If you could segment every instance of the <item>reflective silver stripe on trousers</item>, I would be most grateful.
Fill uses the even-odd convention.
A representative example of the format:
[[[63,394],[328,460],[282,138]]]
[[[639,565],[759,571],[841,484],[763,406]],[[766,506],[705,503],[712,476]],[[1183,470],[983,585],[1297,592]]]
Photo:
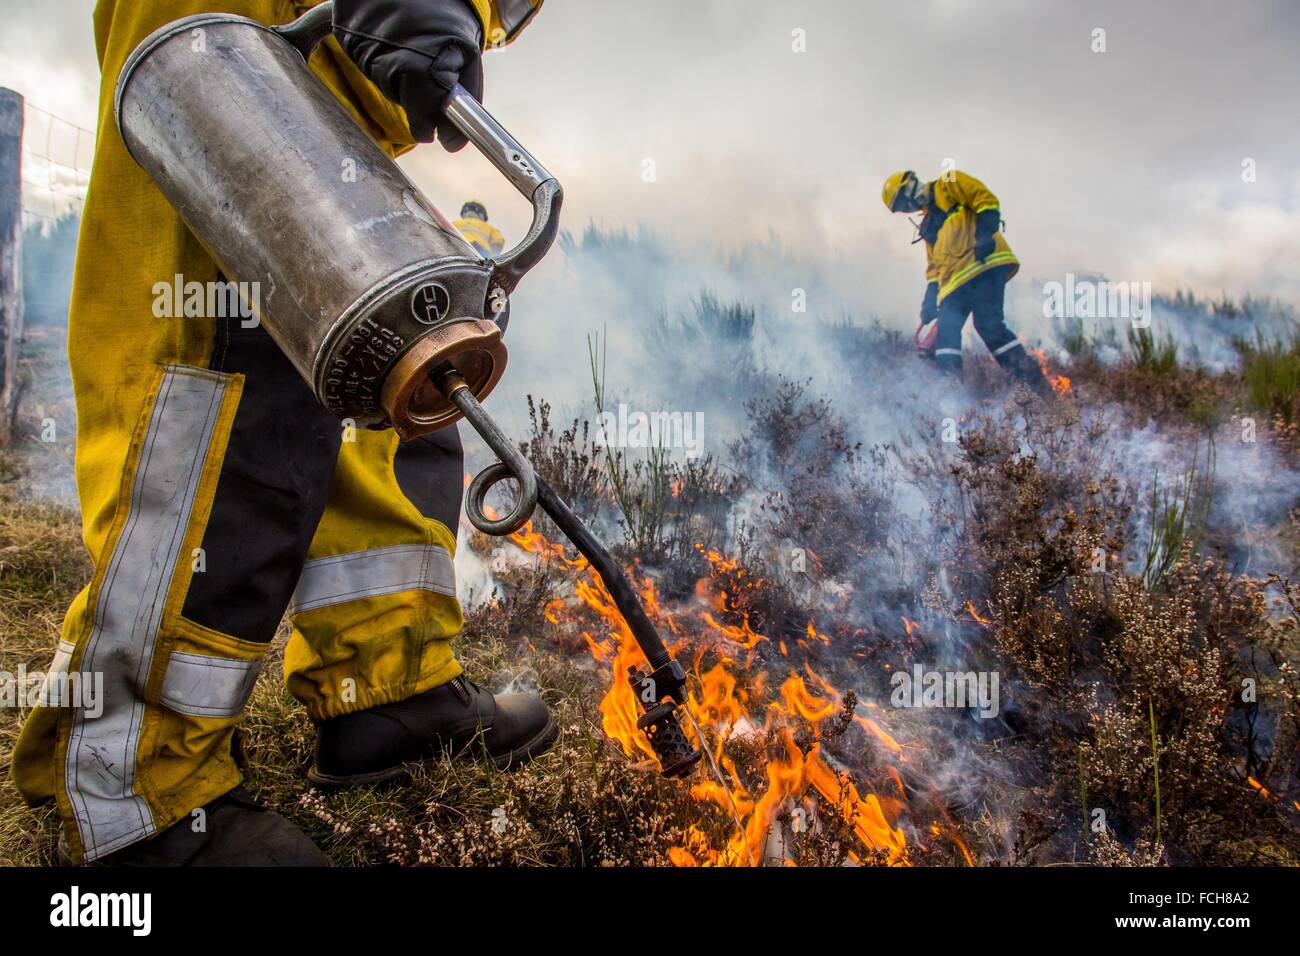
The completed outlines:
[[[1020,340],[1014,339],[996,350],[992,354],[997,356],[1009,351],[1014,348],[1023,344]]]
[[[161,702],[170,709],[183,714],[200,717],[231,717],[240,714],[260,672],[261,660],[248,661],[182,652],[173,652],[169,659],[161,693]]]
[[[103,674],[103,713],[96,719],[88,719],[80,709],[73,712],[66,768],[66,786],[87,860],[93,860],[153,834],[156,826],[147,803],[135,790],[135,773],[145,708],[144,693],[154,656],[163,607],[229,377],[200,369],[169,366],[156,396],[135,473],[127,517],[107,567],[95,609],[92,629],[80,664],[82,674]]]
[[[962,353],[960,349],[948,348],[940,348],[935,350],[935,355],[956,355],[960,356]]]
[[[75,645],[61,639],[57,644],[56,652],[38,694],[37,703],[42,706],[51,707],[71,706],[72,701],[64,699],[63,691],[68,687],[67,681],[63,679],[69,670],[72,656],[75,650]]]
[[[446,549],[435,545],[401,545],[316,559],[306,562],[290,605],[290,613],[294,614],[366,597],[418,589],[456,596],[454,561]]]

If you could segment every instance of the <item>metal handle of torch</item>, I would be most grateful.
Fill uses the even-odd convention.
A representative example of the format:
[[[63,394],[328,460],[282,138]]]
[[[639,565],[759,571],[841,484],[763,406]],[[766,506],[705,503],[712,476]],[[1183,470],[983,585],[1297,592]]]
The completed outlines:
[[[514,247],[493,258],[493,283],[506,294],[511,293],[525,274],[542,260],[557,236],[564,192],[555,177],[524,147],[461,85],[461,84],[456,83],[447,94],[442,111],[533,207],[533,220],[527,233]],[[292,22],[272,29],[306,58],[331,33],[333,25],[333,1],[329,0],[314,7]]]
[[[505,535],[521,528],[538,503],[595,570],[650,665],[649,673],[629,668],[628,681],[643,711],[636,725],[646,734],[666,776],[675,777],[690,774],[703,755],[690,744],[678,722],[675,709],[687,701],[685,672],[667,649],[645,611],[636,592],[618,564],[588,528],[544,480],[536,475],[527,459],[510,442],[472,393],[462,376],[449,365],[431,374],[434,382],[501,460],[476,475],[466,493],[466,511],[472,525],[488,534]],[[503,519],[491,519],[484,511],[485,496],[496,483],[511,477],[518,483],[519,493],[515,506]]]

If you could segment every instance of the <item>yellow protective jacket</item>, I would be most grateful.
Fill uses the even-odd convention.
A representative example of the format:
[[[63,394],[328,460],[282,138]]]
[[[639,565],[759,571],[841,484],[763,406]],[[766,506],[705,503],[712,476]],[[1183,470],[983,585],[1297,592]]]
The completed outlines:
[[[994,235],[995,249],[983,262],[976,261],[974,249],[976,242],[976,219],[980,213],[999,208],[999,200],[981,181],[960,171],[952,171],[934,182],[932,203],[922,221],[921,230],[927,249],[927,282],[938,283],[938,299],[939,303],[958,288],[978,276],[994,268],[1008,267],[1007,279],[1018,271],[1019,262],[1000,230]]]
[[[504,247],[504,236],[497,228],[484,220],[472,217],[454,220],[453,225],[469,243],[475,247],[484,257],[494,255],[501,252]]]
[[[81,223],[69,319],[69,357],[77,409],[76,471],[85,543],[96,572],[67,612],[50,676],[89,674],[103,682],[103,713],[94,718],[52,694],[30,712],[10,759],[10,777],[29,803],[55,798],[74,860],[94,860],[164,829],[241,781],[229,742],[269,645],[188,617],[185,604],[206,561],[239,563],[234,554],[208,554],[202,546],[213,515],[228,506],[238,512],[242,497],[218,501],[221,482],[240,466],[227,460],[239,412],[258,405],[246,375],[217,361],[230,349],[214,318],[158,319],[154,285],[178,274],[199,282],[214,281],[219,270],[159,190],[130,158],[114,123],[114,80],[131,50],[158,26],[192,14],[223,12],[271,24],[287,24],[315,4],[280,0],[99,0],[94,11],[96,46],[102,74],[95,159]],[[285,653],[285,684],[317,720],[402,699],[444,683],[461,672],[449,643],[464,623],[454,581],[455,528],[426,514],[408,498],[395,473],[396,433],[361,430],[340,441],[325,504],[288,611],[292,627]],[[403,110],[383,97],[329,36],[311,58],[311,69],[386,152],[394,156],[414,146]],[[509,43],[541,4],[527,0],[469,0],[484,24],[485,46]],[[296,503],[304,464],[288,458],[261,500]],[[284,529],[250,527],[249,535],[283,535]]]

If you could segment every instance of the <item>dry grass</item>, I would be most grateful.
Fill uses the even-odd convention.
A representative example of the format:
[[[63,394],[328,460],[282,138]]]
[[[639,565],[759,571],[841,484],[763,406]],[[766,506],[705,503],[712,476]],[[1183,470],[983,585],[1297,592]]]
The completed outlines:
[[[489,763],[471,760],[441,761],[421,771],[409,785],[325,795],[304,787],[303,773],[310,759],[312,732],[297,703],[272,679],[263,678],[251,703],[241,740],[253,792],[302,826],[338,863],[348,865],[654,865],[667,863],[667,847],[682,840],[688,800],[682,791],[632,763],[603,734],[595,705],[598,696],[593,669],[575,669],[573,660],[549,650],[530,651],[520,630],[510,633],[510,617],[500,606],[487,606],[471,616],[457,652],[468,671],[492,687],[536,688],[555,710],[563,730],[559,743],[546,756],[514,772],[496,772]]]
[[[71,509],[55,505],[32,503],[17,499],[11,491],[0,484],[0,670],[13,674],[22,666],[30,672],[43,672],[51,662],[66,605],[89,577],[90,567],[81,543],[79,523]],[[34,814],[26,808],[13,785],[0,786],[0,865],[19,865],[50,861],[53,848],[54,817],[49,809]],[[25,710],[0,707],[0,764],[7,782],[10,759]]]

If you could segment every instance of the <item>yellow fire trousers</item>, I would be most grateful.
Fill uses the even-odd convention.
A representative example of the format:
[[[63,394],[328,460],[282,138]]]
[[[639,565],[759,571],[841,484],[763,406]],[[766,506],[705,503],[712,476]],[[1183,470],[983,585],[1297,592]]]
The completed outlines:
[[[232,734],[285,610],[293,626],[285,654],[285,681],[315,720],[402,699],[446,682],[461,672],[449,642],[463,627],[452,567],[463,470],[455,430],[400,444],[394,433],[351,429],[326,414],[265,333],[240,316],[192,315],[165,290],[219,281],[217,268],[151,181],[130,159],[113,120],[113,87],[124,60],[143,37],[170,20],[215,9],[213,0],[104,0],[94,11],[102,78],[96,153],[80,231],[69,325],[69,349],[78,420],[76,472],[86,545],[95,565],[93,578],[68,609],[52,670],[103,683],[99,716],[48,695],[29,717],[13,754],[12,776],[28,801],[56,800],[75,859],[91,861],[163,830],[241,781],[231,753]],[[363,78],[331,38],[312,58],[312,68],[376,140],[393,156],[412,145],[404,115]],[[283,24],[311,5],[279,0],[222,0],[222,12]]]

